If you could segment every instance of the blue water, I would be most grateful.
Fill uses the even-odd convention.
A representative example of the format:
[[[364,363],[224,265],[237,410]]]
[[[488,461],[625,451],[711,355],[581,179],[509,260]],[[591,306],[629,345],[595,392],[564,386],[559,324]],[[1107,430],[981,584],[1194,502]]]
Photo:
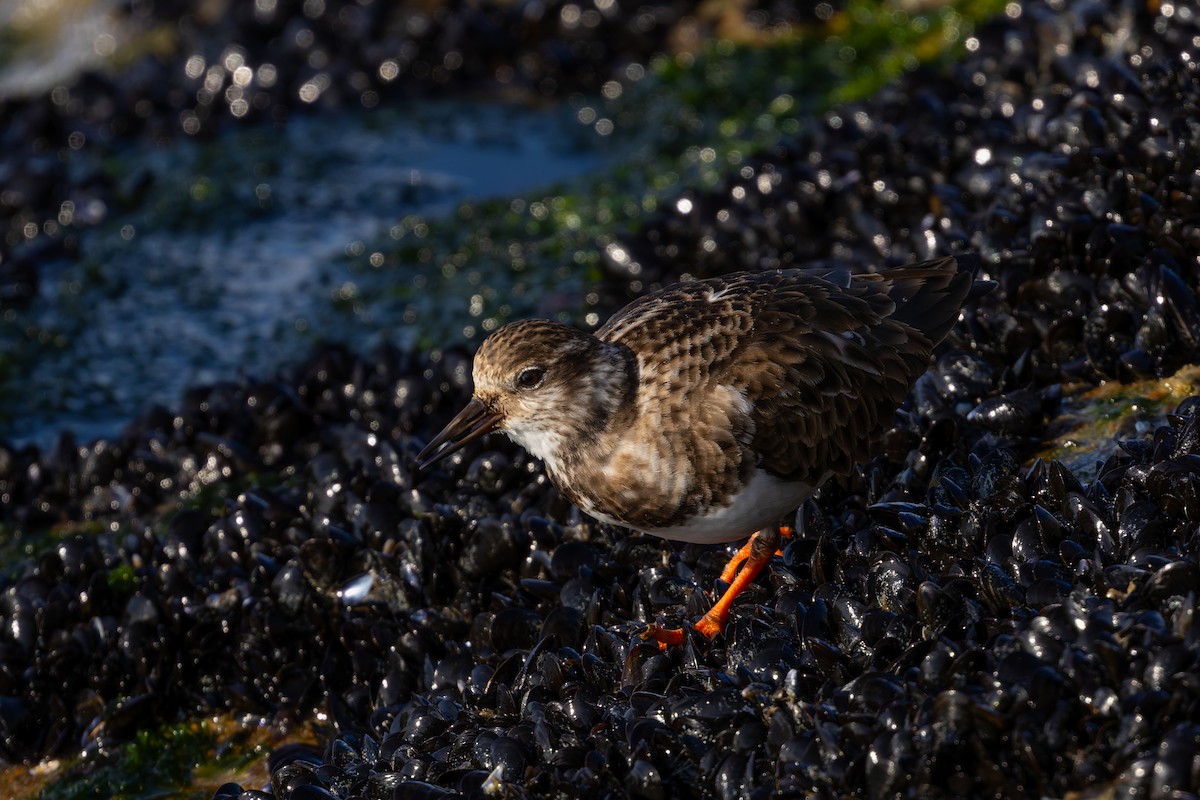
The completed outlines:
[[[247,374],[270,375],[300,360],[317,340],[332,339],[367,348],[383,335],[410,346],[426,331],[447,329],[438,315],[460,314],[478,289],[453,280],[425,280],[420,271],[438,274],[473,265],[397,264],[384,256],[423,225],[446,226],[478,224],[457,211],[465,201],[514,196],[581,176],[605,162],[567,111],[423,100],[419,111],[394,109],[297,118],[281,128],[242,129],[205,142],[182,140],[161,149],[132,146],[101,164],[81,162],[79,169],[104,169],[130,199],[123,208],[106,208],[102,223],[81,233],[81,259],[42,265],[40,295],[31,308],[0,324],[0,346],[15,354],[19,376],[0,400],[0,438],[46,446],[65,428],[84,441],[117,434],[125,423],[154,404],[173,406],[186,387]],[[385,302],[390,280],[408,282],[407,303]],[[475,278],[500,266],[474,264]]]

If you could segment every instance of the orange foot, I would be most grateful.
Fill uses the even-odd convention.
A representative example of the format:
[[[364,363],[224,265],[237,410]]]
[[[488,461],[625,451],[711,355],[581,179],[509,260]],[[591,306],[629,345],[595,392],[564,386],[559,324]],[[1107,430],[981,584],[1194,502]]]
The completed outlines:
[[[666,628],[656,623],[650,623],[639,635],[642,640],[647,641],[653,640],[657,641],[660,651],[672,646],[682,646],[685,640],[684,631],[680,628]]]
[[[722,596],[704,616],[692,626],[710,640],[725,629],[734,599],[754,580],[773,556],[779,554],[778,545],[781,536],[790,537],[792,533],[791,529],[769,528],[755,533],[730,561],[722,573],[721,579],[730,584]],[[682,628],[670,629],[652,622],[641,634],[641,639],[658,641],[660,649],[682,645],[685,637]]]
[[[749,540],[728,561],[720,576],[721,581],[731,585],[738,572],[739,568],[749,557],[756,541],[763,532],[761,531],[751,536]],[[780,537],[790,539],[794,534],[793,529],[786,527],[778,528]],[[776,549],[774,555],[782,556],[782,550]]]

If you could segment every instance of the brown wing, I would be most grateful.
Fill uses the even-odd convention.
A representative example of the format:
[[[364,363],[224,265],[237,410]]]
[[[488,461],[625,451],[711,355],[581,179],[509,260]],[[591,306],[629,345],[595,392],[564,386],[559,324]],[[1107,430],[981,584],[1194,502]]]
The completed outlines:
[[[639,357],[640,370],[659,376],[685,348],[701,357],[681,360],[695,373],[671,382],[674,386],[705,387],[700,396],[722,398],[732,390],[745,398],[750,420],[734,429],[742,456],[724,452],[723,459],[746,469],[748,444],[757,465],[783,478],[815,482],[828,470],[844,473],[869,456],[872,443],[888,424],[915,379],[926,369],[931,351],[951,327],[973,282],[974,260],[948,258],[876,274],[853,276],[846,272],[792,270],[736,275],[674,286],[633,303],[596,332],[601,339],[629,346]],[[703,413],[697,415],[697,438],[717,426],[703,425]],[[641,402],[680,403],[679,398],[643,398]],[[703,452],[706,443],[697,441],[694,447]],[[726,416],[728,408],[712,410]]]

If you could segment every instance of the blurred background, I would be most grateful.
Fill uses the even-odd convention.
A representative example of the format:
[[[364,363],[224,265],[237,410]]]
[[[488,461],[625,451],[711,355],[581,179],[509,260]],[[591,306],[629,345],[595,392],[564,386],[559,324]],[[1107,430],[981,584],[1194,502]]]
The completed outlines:
[[[0,761],[0,797],[285,798],[594,795],[662,798],[681,785],[719,796],[1042,797],[1200,796],[1200,626],[1195,625],[1200,566],[1200,14],[1175,0],[888,0],[648,2],[644,0],[0,0]],[[584,520],[547,482],[536,461],[498,436],[421,473],[411,457],[467,399],[472,348],[504,320],[538,313],[593,328],[630,299],[677,278],[812,263],[866,269],[973,251],[998,287],[969,308],[895,417],[879,454],[798,512],[803,529],[739,608],[726,638],[664,655],[638,637],[648,619],[693,617],[721,571],[717,549],[681,549]]]
[[[170,406],[188,386],[289,369],[321,340],[368,348],[384,340],[405,349],[445,347],[474,340],[512,316],[557,315],[594,326],[619,301],[596,288],[606,268],[631,277],[631,295],[645,288],[622,238],[693,189],[713,185],[751,156],[794,140],[817,111],[870,94],[901,71],[960,52],[976,21],[1003,10],[996,0],[884,3],[873,0],[800,4],[724,0],[704,2],[384,2],[380,0],[9,0],[0,14],[0,439],[47,448],[67,429],[80,441],[115,436],[129,419],[156,405]]]
[[[244,488],[209,468],[213,458],[242,462],[238,441],[197,434],[195,451],[178,460],[196,481],[174,485],[155,461],[165,430],[181,426],[177,406],[206,415],[226,384],[264,386],[331,341],[365,353],[385,345],[437,361],[442,353],[463,354],[505,320],[539,313],[594,327],[629,299],[675,277],[830,259],[879,265],[962,247],[959,233],[912,229],[893,240],[878,216],[821,199],[845,159],[831,147],[819,175],[805,172],[811,130],[838,132],[869,123],[830,110],[868,98],[903,72],[941,67],[980,47],[976,25],[996,15],[1019,18],[1018,5],[997,0],[838,0],[809,4],[723,0],[703,2],[347,0],[8,0],[0,5],[0,443],[1,490],[27,493],[0,527],[5,562],[87,584],[80,619],[101,619],[96,591],[111,595],[107,657],[127,659],[96,688],[89,676],[61,692],[72,708],[21,699],[31,674],[41,697],[60,697],[55,664],[21,667],[34,645],[1,652],[0,740],[7,758],[32,762],[0,771],[0,795],[59,797],[209,795],[228,778],[255,787],[270,782],[268,754],[317,740],[325,711],[310,716],[287,671],[325,669],[300,634],[259,671],[282,696],[274,726],[240,724],[229,714],[177,721],[203,697],[235,697],[253,684],[143,675],[151,646],[136,639],[167,605],[186,618],[192,611],[168,591],[143,604],[141,591],[165,576],[141,550],[190,557],[174,536],[225,508]],[[92,491],[89,476],[105,474],[107,458],[145,465],[145,486],[128,494],[115,482]],[[33,641],[25,612],[43,602],[10,604],[12,641]],[[134,536],[117,518],[136,507],[165,538]],[[192,594],[217,610],[240,596],[203,587]],[[51,625],[40,636],[56,654],[73,652]],[[83,522],[51,498],[84,497]],[[60,566],[85,561],[105,568],[59,576]],[[725,187],[734,215],[714,205],[714,188]],[[138,427],[116,448],[88,442],[118,438],[136,419]],[[259,571],[301,581],[282,561]],[[772,197],[782,171],[802,175]],[[180,673],[231,672],[223,663]],[[333,381],[320,360],[309,374]],[[930,213],[921,189],[915,218]],[[181,633],[190,654],[207,652]]]

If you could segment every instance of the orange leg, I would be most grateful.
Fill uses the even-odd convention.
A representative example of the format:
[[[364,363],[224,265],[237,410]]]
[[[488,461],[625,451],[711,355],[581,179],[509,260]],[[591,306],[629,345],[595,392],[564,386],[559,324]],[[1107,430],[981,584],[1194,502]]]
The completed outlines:
[[[685,635],[682,628],[666,628],[656,623],[650,623],[639,635],[641,639],[646,641],[653,640],[657,641],[660,651],[672,646],[682,646],[685,640]]]
[[[728,584],[732,584],[740,566],[745,562],[750,555],[758,534],[756,532],[738,551],[727,563],[720,576],[721,581]],[[791,538],[793,532],[792,528],[780,527],[780,535],[784,538]],[[775,555],[782,556],[782,550],[776,550]]]
[[[768,528],[754,534],[747,543],[735,554],[722,572],[721,580],[731,585],[713,606],[693,627],[710,639],[724,630],[734,599],[751,584],[774,555],[779,554],[778,545],[781,536],[791,537],[792,529]],[[684,638],[683,629],[667,629],[655,623],[648,626],[641,635],[644,640],[655,639],[662,648],[682,645]]]

